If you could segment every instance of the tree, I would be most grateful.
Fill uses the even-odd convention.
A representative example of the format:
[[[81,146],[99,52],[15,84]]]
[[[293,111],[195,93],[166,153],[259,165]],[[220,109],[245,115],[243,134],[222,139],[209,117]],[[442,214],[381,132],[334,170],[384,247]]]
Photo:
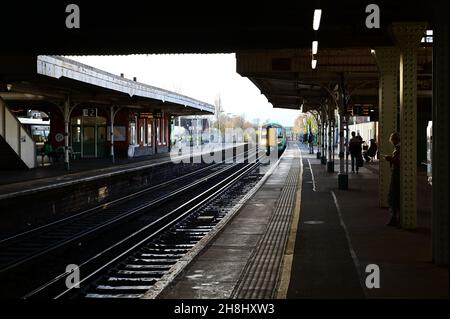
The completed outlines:
[[[309,113],[301,113],[296,119],[294,122],[293,132],[297,138],[301,135],[310,133],[317,134],[318,132],[318,125],[315,118],[313,114]]]
[[[307,113],[306,122],[307,127],[306,128],[305,133],[311,133],[316,134],[318,131],[318,126],[315,118],[313,114],[309,113]]]
[[[293,132],[297,138],[300,135],[305,133],[305,122],[306,114],[302,113],[295,119],[294,123]]]
[[[221,115],[222,111],[223,113],[223,108],[220,94],[219,92],[216,96],[214,103],[215,107],[215,114],[214,112],[215,118],[215,122],[213,125],[213,127],[218,129],[219,131],[223,131],[223,125],[221,125],[223,122],[223,118]]]

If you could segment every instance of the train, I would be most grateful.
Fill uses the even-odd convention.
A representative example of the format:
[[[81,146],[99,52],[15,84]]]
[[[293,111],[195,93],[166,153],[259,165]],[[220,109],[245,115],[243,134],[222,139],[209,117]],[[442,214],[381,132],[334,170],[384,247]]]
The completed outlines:
[[[276,146],[279,157],[283,153],[287,146],[286,129],[281,125],[277,123],[269,123],[262,126],[260,132],[260,145],[266,147],[266,155],[270,155],[271,151],[274,151]],[[270,129],[274,130],[272,135]],[[271,139],[277,139],[275,144],[275,140]]]

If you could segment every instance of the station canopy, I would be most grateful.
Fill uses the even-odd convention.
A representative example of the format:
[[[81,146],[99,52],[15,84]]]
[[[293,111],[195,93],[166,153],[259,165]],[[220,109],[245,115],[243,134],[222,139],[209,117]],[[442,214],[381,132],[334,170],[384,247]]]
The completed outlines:
[[[365,2],[359,0],[263,1],[248,2],[228,0],[210,3],[186,1],[154,1],[146,4],[140,1],[131,0],[124,3],[97,1],[80,3],[81,22],[79,29],[67,29],[63,22],[66,15],[63,4],[57,5],[38,2],[24,8],[12,2],[7,3],[5,9],[12,13],[0,21],[3,31],[18,23],[12,22],[18,14],[35,28],[17,26],[13,32],[5,32],[0,46],[4,54],[24,53],[29,54],[94,55],[181,53],[236,53],[238,73],[249,78],[275,107],[298,109],[322,103],[344,75],[350,104],[377,104],[378,76],[376,61],[370,50],[380,47],[391,47],[396,45],[392,27],[393,23],[412,22],[425,23],[427,29],[433,30],[438,12],[449,9],[446,0],[416,2],[384,0]],[[431,97],[431,46],[425,46],[419,51],[418,84],[418,97]],[[370,28],[366,27],[367,6],[372,3],[378,5],[380,16],[380,28]],[[313,71],[311,65],[311,41],[318,41],[317,66]],[[313,14],[315,9],[322,9],[320,28],[313,31]]]
[[[123,107],[138,109],[163,111],[174,115],[193,114],[213,114],[214,106],[187,96],[131,80],[60,56],[52,56],[40,55],[38,56],[17,56],[1,59],[0,64],[5,71],[2,75],[2,80],[5,84],[6,90],[0,91],[0,97],[13,103],[26,101],[30,105],[51,102],[58,105],[62,103],[68,95],[71,103]]]

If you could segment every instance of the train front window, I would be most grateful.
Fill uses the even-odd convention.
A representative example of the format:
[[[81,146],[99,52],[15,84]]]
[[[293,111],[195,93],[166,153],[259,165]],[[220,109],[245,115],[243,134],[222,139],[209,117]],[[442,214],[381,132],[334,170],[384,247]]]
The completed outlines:
[[[278,138],[282,138],[283,137],[283,133],[282,128],[277,128],[277,132]]]

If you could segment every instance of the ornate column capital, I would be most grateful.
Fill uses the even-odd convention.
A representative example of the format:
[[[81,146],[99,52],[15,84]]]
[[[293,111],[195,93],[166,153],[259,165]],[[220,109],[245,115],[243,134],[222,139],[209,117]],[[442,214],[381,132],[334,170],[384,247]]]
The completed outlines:
[[[389,73],[387,74],[397,73],[399,69],[399,63],[400,49],[397,47],[376,47],[373,53],[375,59],[380,73],[382,74]]]

